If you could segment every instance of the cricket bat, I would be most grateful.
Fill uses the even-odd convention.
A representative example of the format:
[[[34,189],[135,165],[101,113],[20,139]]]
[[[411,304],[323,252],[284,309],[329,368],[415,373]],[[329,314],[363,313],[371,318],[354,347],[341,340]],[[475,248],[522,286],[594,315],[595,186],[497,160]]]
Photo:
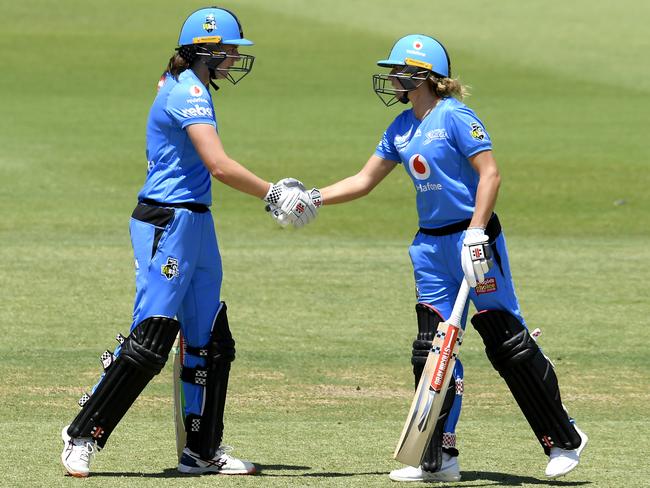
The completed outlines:
[[[439,324],[420,380],[400,438],[393,456],[397,461],[416,467],[420,465],[425,450],[432,436],[441,411],[444,400],[444,393],[448,388],[462,339],[463,331],[460,325],[462,316],[469,292],[469,285],[464,278],[455,301],[451,315],[448,320]]]
[[[180,378],[183,361],[185,343],[181,332],[179,332],[173,347],[173,384],[174,406],[175,429],[176,435],[176,444],[178,460],[180,461],[186,442],[186,433],[184,423],[185,414],[184,411],[184,394],[182,384]]]

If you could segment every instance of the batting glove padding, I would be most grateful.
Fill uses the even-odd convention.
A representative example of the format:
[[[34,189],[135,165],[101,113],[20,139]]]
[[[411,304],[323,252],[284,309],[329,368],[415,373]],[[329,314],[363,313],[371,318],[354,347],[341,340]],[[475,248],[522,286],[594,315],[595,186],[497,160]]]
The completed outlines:
[[[309,193],[304,186],[300,181],[292,178],[285,178],[272,185],[264,200],[268,203],[267,209],[278,224],[284,227],[290,224],[297,228],[304,226],[313,220],[317,215],[317,206]],[[318,200],[320,203],[320,194],[318,191]]]
[[[485,279],[485,275],[493,265],[492,256],[488,237],[485,233],[484,229],[471,227],[467,230],[464,239],[461,254],[461,264],[466,279],[471,288],[475,287]]]

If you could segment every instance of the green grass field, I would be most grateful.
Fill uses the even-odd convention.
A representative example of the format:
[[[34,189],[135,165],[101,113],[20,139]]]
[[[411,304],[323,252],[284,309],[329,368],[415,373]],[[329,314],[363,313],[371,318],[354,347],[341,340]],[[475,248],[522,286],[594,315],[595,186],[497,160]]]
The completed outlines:
[[[0,47],[4,68],[0,81],[0,258],[4,266],[0,288],[0,486],[364,486],[394,486],[386,474],[398,466],[391,456],[411,400],[410,346],[416,331],[412,274],[406,250],[417,226],[411,182],[399,167],[368,198],[343,206],[324,207],[317,221],[302,231],[278,229],[256,200],[216,183],[214,213],[224,264],[223,293],[238,346],[228,401],[225,441],[263,468],[259,477],[185,477],[176,473],[170,366],[150,384],[93,464],[93,475],[84,481],[64,477],[59,461],[61,428],[77,413],[76,400],[98,378],[100,356],[117,331],[128,332],[134,290],[128,219],[145,174],[144,127],[159,75],[172,51],[181,22],[201,1],[5,1],[0,11]],[[257,57],[253,73],[236,87],[224,85],[215,101],[223,141],[230,155],[270,181],[291,175],[318,187],[358,171],[399,108],[385,109],[371,90],[371,76],[398,36],[417,31],[437,36],[449,48],[455,73],[473,89],[468,103],[483,119],[494,141],[504,181],[497,209],[506,230],[519,297],[529,324],[544,329],[540,342],[556,365],[565,403],[591,438],[580,467],[561,481],[547,482],[542,473],[547,462],[508,391],[485,357],[478,334],[469,328],[461,354],[466,368],[464,406],[458,432],[463,487],[502,486],[642,487],[650,485],[650,342],[647,274],[650,260],[650,155],[647,144],[650,74],[647,61],[649,4],[640,0],[551,2],[440,3],[429,0],[400,4],[384,1],[233,0],[223,5],[237,11]]]

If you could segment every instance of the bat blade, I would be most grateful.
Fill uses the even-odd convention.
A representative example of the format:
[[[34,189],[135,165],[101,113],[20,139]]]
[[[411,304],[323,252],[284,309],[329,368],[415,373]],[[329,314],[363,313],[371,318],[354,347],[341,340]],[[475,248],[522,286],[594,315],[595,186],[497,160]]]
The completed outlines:
[[[427,430],[427,425],[429,418],[429,414],[431,410],[436,393],[430,389],[429,389],[426,403],[419,417],[418,426],[418,430],[421,432]]]
[[[180,331],[173,347],[173,378],[174,412],[176,440],[177,455],[179,462],[186,443],[186,433],[184,423],[184,394],[180,378],[184,352],[184,341]]]
[[[398,444],[394,453],[394,458],[402,463],[417,467],[420,463],[425,450],[435,429],[442,407],[455,363],[462,332],[460,328],[448,323],[441,323],[434,341],[432,350],[429,354],[410,410]]]
[[[402,463],[416,467],[420,465],[425,450],[430,441],[443,406],[445,394],[449,386],[464,331],[459,327],[469,291],[469,286],[464,279],[462,284],[449,319],[439,325],[429,353],[401,435],[394,453],[394,458]]]

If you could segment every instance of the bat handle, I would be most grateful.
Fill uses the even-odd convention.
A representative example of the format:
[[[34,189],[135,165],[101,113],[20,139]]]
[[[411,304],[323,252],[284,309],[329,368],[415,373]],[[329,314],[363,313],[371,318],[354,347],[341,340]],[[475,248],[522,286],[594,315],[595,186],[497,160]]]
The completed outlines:
[[[462,283],[453,307],[451,315],[447,321],[457,327],[459,327],[461,323],[462,314],[463,314],[468,296],[470,287],[466,279],[463,279]]]

